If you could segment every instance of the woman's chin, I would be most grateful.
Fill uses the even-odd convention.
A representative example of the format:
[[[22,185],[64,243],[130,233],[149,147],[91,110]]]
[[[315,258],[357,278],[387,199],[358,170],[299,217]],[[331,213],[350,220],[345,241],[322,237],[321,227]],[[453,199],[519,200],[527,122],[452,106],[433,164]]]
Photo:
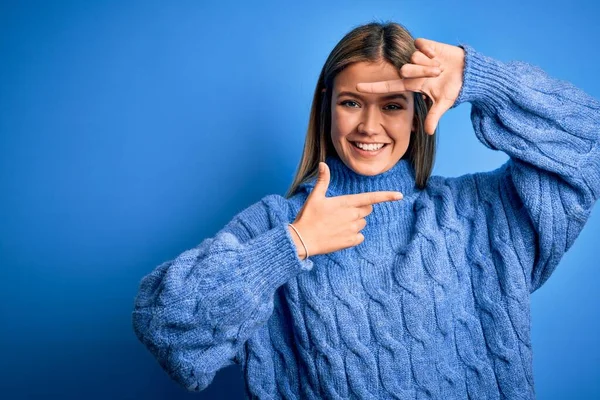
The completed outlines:
[[[361,159],[352,158],[350,163],[349,163],[352,170],[360,175],[371,176],[377,175],[383,172],[387,169],[387,159],[375,160],[370,160],[366,161]]]

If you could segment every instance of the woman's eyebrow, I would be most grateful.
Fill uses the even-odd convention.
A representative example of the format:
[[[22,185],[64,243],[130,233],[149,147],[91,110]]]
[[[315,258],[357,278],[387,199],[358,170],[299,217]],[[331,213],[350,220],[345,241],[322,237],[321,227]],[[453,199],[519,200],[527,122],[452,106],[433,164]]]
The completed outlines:
[[[405,94],[401,93],[394,93],[389,95],[381,96],[382,101],[383,100],[391,100],[400,99],[406,102],[408,102],[408,98]],[[337,96],[340,97],[345,95],[358,98],[362,100],[363,98],[360,94],[356,92],[346,91],[340,91]]]

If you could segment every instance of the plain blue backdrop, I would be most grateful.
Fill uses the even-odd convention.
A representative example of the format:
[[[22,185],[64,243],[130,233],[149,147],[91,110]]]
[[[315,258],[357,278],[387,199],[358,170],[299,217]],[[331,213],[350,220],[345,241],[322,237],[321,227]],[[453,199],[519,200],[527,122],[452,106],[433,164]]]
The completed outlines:
[[[161,263],[212,236],[238,212],[270,193],[284,194],[293,177],[303,146],[312,94],[320,69],[333,46],[354,26],[374,20],[392,20],[404,24],[414,35],[452,44],[465,43],[501,61],[520,60],[540,66],[552,76],[570,81],[600,99],[598,42],[600,38],[599,9],[593,2],[510,1],[496,3],[477,1],[251,2],[65,1],[0,3],[0,350],[1,399],[76,399],[243,398],[243,380],[237,365],[221,371],[208,389],[194,396],[171,380],[132,332],[131,311],[140,279]],[[596,207],[582,233],[548,282],[531,297],[535,380],[538,399],[600,399],[600,310],[599,213]],[[470,104],[462,104],[441,119],[435,174],[448,176],[493,169],[505,161],[507,155],[487,149],[475,138],[469,117]]]

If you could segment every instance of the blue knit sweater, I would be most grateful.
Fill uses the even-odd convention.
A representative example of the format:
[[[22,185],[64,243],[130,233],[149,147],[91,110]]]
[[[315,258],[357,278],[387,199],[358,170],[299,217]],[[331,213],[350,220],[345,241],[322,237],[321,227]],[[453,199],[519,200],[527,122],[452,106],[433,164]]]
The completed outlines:
[[[301,185],[293,198],[269,195],[240,212],[214,236],[159,266],[141,280],[133,314],[133,326],[136,334],[171,377],[192,392],[205,389],[220,369],[237,362],[242,365],[248,398],[321,399],[325,398],[396,399],[535,399],[530,332],[530,295],[547,280],[581,231],[600,192],[600,103],[568,82],[553,79],[537,67],[521,62],[504,63],[483,55],[466,45],[464,85],[454,106],[469,101],[475,135],[486,147],[505,152],[510,159],[496,170],[450,178],[432,176],[425,190],[416,189],[413,168],[405,159],[378,176],[359,176],[334,156],[326,158],[332,174],[327,196],[383,190],[403,191],[405,200],[375,204],[363,231],[366,240],[357,246],[300,261],[286,223],[293,221],[314,186],[314,179]]]

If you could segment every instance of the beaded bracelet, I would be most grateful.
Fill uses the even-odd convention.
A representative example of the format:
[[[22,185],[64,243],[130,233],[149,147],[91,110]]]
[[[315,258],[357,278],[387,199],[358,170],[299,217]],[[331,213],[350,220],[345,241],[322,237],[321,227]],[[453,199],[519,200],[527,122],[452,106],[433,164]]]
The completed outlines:
[[[297,234],[300,239],[301,242],[304,248],[306,253],[305,260],[309,257],[309,254],[306,246],[305,243],[297,229],[291,224],[293,223],[288,223],[289,226],[292,227]]]

